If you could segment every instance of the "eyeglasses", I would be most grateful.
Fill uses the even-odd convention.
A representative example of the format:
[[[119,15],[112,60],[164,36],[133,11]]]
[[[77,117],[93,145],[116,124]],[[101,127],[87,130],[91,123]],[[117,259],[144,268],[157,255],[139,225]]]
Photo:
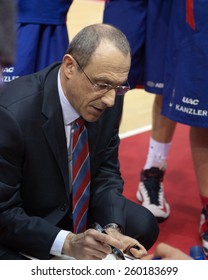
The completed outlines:
[[[95,91],[99,91],[100,93],[104,94],[111,90],[115,90],[116,95],[123,95],[128,91],[130,90],[130,86],[128,82],[126,82],[126,84],[119,86],[113,86],[109,84],[103,83],[93,83],[89,77],[83,69],[77,60],[74,57],[74,59],[81,70],[84,74],[87,79],[91,84],[94,87]]]

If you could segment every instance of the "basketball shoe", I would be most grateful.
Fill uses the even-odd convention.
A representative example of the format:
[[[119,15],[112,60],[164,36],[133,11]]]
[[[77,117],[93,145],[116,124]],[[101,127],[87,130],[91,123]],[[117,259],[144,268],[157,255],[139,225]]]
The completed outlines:
[[[207,207],[202,209],[201,213],[200,224],[200,228],[199,230],[202,242],[202,246],[204,250],[204,252],[207,258],[208,256],[208,205]]]
[[[163,180],[164,175],[165,171],[160,169],[156,167],[151,167],[150,169],[142,170],[140,176],[140,180],[137,193],[136,194],[137,199],[142,202],[142,205],[151,211],[157,219],[159,223],[160,222],[161,222],[168,218],[170,214],[170,207],[168,203],[167,203],[164,195]]]

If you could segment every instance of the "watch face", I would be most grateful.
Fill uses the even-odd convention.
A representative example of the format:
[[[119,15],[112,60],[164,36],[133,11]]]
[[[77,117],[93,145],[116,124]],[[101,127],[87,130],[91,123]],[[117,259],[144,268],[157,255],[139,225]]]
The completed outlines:
[[[109,228],[110,228],[114,229],[120,232],[122,232],[121,229],[117,224],[113,223],[111,223],[107,224],[104,228],[105,230]]]

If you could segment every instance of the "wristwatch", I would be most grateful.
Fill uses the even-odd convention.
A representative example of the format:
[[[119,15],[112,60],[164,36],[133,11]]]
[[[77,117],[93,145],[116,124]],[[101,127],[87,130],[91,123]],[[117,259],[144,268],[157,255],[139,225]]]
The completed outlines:
[[[118,224],[114,223],[111,223],[107,224],[105,227],[104,225],[104,230],[108,229],[109,228],[115,229],[116,230],[121,233],[122,233],[122,229],[121,228]]]

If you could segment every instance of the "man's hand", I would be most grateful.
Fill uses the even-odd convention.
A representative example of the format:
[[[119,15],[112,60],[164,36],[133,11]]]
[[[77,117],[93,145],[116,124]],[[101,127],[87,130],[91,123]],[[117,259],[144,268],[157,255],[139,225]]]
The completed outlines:
[[[123,246],[123,252],[128,255],[132,256],[137,259],[139,259],[147,255],[147,252],[145,248],[135,239],[128,236],[124,235],[116,230],[111,228],[107,228],[109,229],[106,229],[107,234],[122,242]]]
[[[101,233],[93,229],[89,229],[84,232],[79,234],[77,234],[69,233],[66,238],[64,244],[63,248],[62,253],[63,254],[73,257],[76,259],[81,260],[99,260],[104,259],[107,255],[111,253],[112,249],[109,245],[116,247],[120,249],[124,249],[123,248],[122,242],[121,242],[112,236]]]

